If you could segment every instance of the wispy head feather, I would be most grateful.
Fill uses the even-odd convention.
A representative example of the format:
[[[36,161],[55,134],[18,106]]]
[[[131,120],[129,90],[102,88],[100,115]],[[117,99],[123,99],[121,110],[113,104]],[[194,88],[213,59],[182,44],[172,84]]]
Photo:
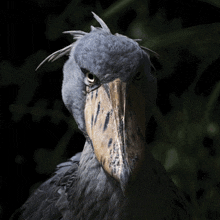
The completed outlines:
[[[71,34],[73,37],[73,39],[77,40],[86,35],[88,33],[80,30],[74,30],[72,31],[64,31],[63,33],[67,34]]]
[[[52,62],[65,55],[69,55],[71,51],[74,47],[75,42],[66,47],[59,50],[53,53],[47,57],[37,66],[36,70],[38,70],[47,60],[48,62],[50,61]],[[72,31],[64,31],[63,33],[71,34],[72,35],[74,40],[78,40],[87,34],[89,33],[79,30],[74,30]],[[99,23],[101,26],[103,31],[110,33],[111,33],[110,30],[103,20],[93,12],[92,13],[94,17]],[[91,30],[97,29],[95,27],[91,26]]]
[[[52,62],[56,60],[65,55],[69,55],[71,51],[75,46],[76,41],[88,34],[90,34],[89,33],[79,30],[73,30],[69,31],[64,31],[63,33],[72,35],[74,40],[77,40],[71,44],[66,47],[59,50],[53,53],[47,57],[37,66],[36,70],[38,70],[47,60],[48,62],[50,61]],[[92,13],[94,17],[97,21],[100,24],[101,28],[98,28],[91,26],[91,31],[100,30],[100,29],[105,32],[110,34],[111,33],[110,30],[103,20],[93,12]],[[145,47],[140,46],[142,47],[141,48],[149,54],[149,52],[153,52],[157,57],[158,54],[151,50]],[[135,42],[141,41],[141,39],[134,39]],[[115,35],[118,36],[122,36],[127,37],[116,33]]]
[[[103,20],[93,12],[92,13],[94,17],[98,22],[101,26],[103,31],[110,33],[111,33],[110,30]]]
[[[49,62],[50,61],[52,62],[56,60],[65,55],[69,55],[70,52],[74,46],[74,43],[73,43],[69,45],[68,46],[57,51],[53,53],[47,57],[37,66],[36,70],[37,70],[47,61]]]

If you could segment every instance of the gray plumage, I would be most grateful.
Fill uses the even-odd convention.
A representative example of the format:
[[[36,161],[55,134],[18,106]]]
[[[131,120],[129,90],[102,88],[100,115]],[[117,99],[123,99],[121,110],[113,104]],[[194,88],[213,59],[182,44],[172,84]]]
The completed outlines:
[[[92,142],[89,137],[86,130],[84,112],[87,91],[85,81],[85,75],[84,71],[88,71],[95,75],[97,79],[96,84],[90,87],[91,91],[114,80],[119,77],[123,82],[129,82],[135,75],[140,65],[144,66],[144,71],[145,75],[141,83],[142,92],[147,96],[147,105],[150,109],[155,103],[156,97],[156,79],[150,74],[150,62],[147,48],[141,48],[137,42],[125,36],[117,34],[113,36],[103,20],[93,13],[94,17],[100,24],[102,28],[91,27],[91,32],[87,33],[82,31],[72,31],[64,32],[71,34],[77,41],[66,47],[52,54],[43,61],[40,66],[46,61],[52,61],[64,55],[69,55],[69,59],[65,64],[63,69],[64,75],[62,90],[63,101],[68,109],[73,115],[79,128],[83,133],[87,139],[82,154],[77,154],[68,161],[57,166],[57,170],[51,178],[44,183],[36,190],[22,207],[22,212],[21,219],[30,220],[52,220],[61,219],[65,220],[78,219],[94,219],[99,220],[110,219],[121,220],[125,219],[174,220],[178,219],[183,220],[190,219],[188,203],[182,194],[168,177],[164,168],[152,155],[146,145],[146,156],[138,174],[128,188],[128,193],[123,192],[119,182],[111,176],[107,174],[98,160],[95,155]],[[147,107],[146,118],[147,122],[151,116],[150,110]]]

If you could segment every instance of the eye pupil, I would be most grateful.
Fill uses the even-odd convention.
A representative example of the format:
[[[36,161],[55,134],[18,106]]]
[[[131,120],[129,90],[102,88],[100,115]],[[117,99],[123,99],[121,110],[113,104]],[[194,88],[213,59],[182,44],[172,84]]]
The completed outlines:
[[[92,74],[88,74],[88,78],[91,80],[93,80],[94,79]]]
[[[89,82],[92,83],[96,80],[95,79],[94,75],[89,72],[86,74],[86,75]]]
[[[141,72],[139,72],[141,71],[137,72],[136,76],[135,74],[135,79],[138,80],[141,78]]]

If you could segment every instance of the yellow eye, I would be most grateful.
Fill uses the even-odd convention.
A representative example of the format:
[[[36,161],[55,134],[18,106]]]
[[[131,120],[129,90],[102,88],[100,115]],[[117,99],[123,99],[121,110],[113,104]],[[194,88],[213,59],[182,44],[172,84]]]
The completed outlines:
[[[92,73],[88,72],[86,74],[87,79],[89,83],[94,83],[95,81],[95,77]]]

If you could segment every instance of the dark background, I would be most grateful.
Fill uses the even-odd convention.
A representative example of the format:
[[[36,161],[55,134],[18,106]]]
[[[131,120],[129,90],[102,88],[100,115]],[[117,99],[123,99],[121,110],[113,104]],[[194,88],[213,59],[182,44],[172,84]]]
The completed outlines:
[[[155,157],[162,162],[174,181],[185,193],[192,205],[194,217],[198,219],[220,219],[220,147],[219,118],[220,108],[219,103],[220,81],[219,71],[220,51],[220,4],[218,0],[174,0],[151,0],[141,1],[123,0],[119,1],[59,0],[11,0],[1,4],[0,11],[0,40],[1,44],[0,53],[0,130],[1,167],[0,182],[1,195],[0,200],[0,219],[8,219],[15,209],[21,206],[28,197],[30,192],[49,177],[57,164],[67,159],[83,148],[84,138],[78,131],[74,121],[64,106],[61,99],[62,67],[67,58],[63,58],[53,63],[47,63],[35,72],[37,65],[49,54],[68,45],[72,42],[72,37],[61,33],[67,30],[77,30],[90,31],[90,25],[99,25],[94,21],[91,11],[99,15],[107,24],[113,33],[117,32],[133,38],[139,38],[144,39],[140,44],[154,50],[160,55],[159,59],[153,56],[152,61],[156,69],[154,73],[158,79],[158,98],[155,110],[155,117],[151,119],[148,128],[148,142]]]

